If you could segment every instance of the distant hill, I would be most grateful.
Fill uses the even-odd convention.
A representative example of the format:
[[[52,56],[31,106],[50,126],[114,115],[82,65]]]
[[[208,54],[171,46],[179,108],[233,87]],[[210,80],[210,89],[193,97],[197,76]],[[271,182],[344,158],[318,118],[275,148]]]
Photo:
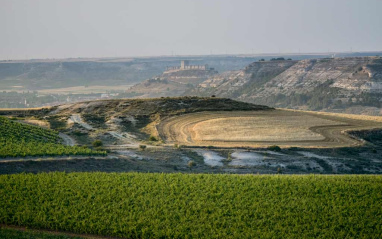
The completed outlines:
[[[176,57],[158,57],[115,59],[110,58],[80,59],[45,60],[9,61],[0,61],[0,90],[32,90],[53,89],[77,86],[83,86],[104,85],[108,86],[117,85],[132,85],[162,74],[166,67],[179,65],[180,60],[185,59],[191,60],[197,64],[207,64],[212,65],[219,71],[228,71],[242,68],[259,57],[245,57],[223,56],[212,57],[210,56],[201,56],[199,57],[188,57],[184,58]]]
[[[156,77],[142,82],[135,85],[125,92],[127,93],[136,94],[135,98],[149,98],[167,96],[165,97],[178,96],[183,95],[185,91],[192,89],[200,83],[204,81],[218,73],[217,71],[213,70],[181,70],[177,71],[167,71],[160,75]]]
[[[106,85],[133,84],[138,82],[151,76],[160,70],[148,63],[140,62],[105,62],[83,61],[77,62],[37,62],[15,63],[0,63],[0,88],[10,90],[12,89],[17,90],[34,90],[60,88],[73,86],[96,85]]]
[[[199,65],[203,65],[207,64],[219,72],[223,72],[243,69],[244,67],[253,62],[263,59],[268,60],[282,56],[286,59],[290,58],[297,60],[330,57],[331,53],[325,54],[303,54],[277,55],[273,54],[261,55],[216,55],[194,56],[151,57],[131,58],[83,58],[28,60],[4,60],[0,61],[0,90],[14,90],[25,91],[30,90],[53,89],[78,86],[91,86],[98,85],[102,86],[133,85],[162,74],[166,67],[177,66],[181,60],[190,60],[194,64]],[[381,55],[381,52],[366,52],[362,53],[338,53],[337,56],[364,56]]]
[[[312,59],[297,61],[273,61],[255,62],[249,65],[244,70],[226,72],[215,76],[199,84],[196,89],[189,90],[184,94],[205,96],[216,95],[220,97],[227,97],[257,104],[263,104],[275,107],[284,107],[302,109],[354,113],[360,113],[376,115],[382,115],[382,57],[348,57],[346,58],[332,58]]]

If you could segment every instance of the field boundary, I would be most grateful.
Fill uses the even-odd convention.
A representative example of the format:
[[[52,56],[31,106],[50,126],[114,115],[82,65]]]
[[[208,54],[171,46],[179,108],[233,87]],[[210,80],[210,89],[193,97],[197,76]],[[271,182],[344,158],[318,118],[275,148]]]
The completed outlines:
[[[1,224],[0,223],[0,228],[10,229],[18,231],[29,232],[44,233],[52,235],[65,236],[75,237],[79,237],[89,239],[123,239],[120,237],[111,237],[103,236],[88,234],[81,234],[63,231],[58,231],[46,229],[37,229],[20,226]]]

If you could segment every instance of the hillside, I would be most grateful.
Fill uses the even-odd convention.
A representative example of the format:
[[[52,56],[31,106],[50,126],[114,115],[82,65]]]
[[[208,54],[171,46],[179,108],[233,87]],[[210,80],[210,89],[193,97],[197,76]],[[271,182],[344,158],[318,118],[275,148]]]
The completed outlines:
[[[191,70],[166,71],[162,74],[154,78],[146,80],[131,87],[131,88],[125,92],[128,93],[138,95],[133,98],[151,98],[160,97],[167,96],[165,97],[179,96],[183,95],[188,90],[192,89],[200,83],[217,74],[218,72],[214,70],[198,70],[194,69]]]
[[[38,156],[52,156],[75,155],[104,155],[107,153],[103,151],[94,151],[88,148],[76,146],[66,146],[61,144],[62,140],[59,136],[58,132],[51,130],[29,125],[24,124],[10,120],[4,117],[0,117],[0,158],[13,157]]]
[[[222,98],[200,97],[179,97],[175,98],[163,98],[141,99],[129,99],[107,100],[103,100],[84,102],[60,106],[52,108],[54,114],[71,114],[75,113],[80,114],[93,114],[99,116],[103,115],[109,118],[120,116],[126,117],[130,116],[137,117],[142,116],[149,117],[158,114],[162,116],[166,116],[203,111],[219,111],[248,110],[260,110],[271,109],[269,107]]]
[[[286,173],[380,173],[382,169],[381,158],[381,117],[338,114],[275,109],[225,98],[207,97],[190,97],[164,98],[150,99],[126,99],[89,101],[42,109],[27,110],[23,109],[4,110],[0,113],[9,116],[18,116],[21,122],[47,126],[60,132],[67,145],[81,145],[90,147],[101,140],[104,149],[109,151],[107,157],[100,160],[92,158],[70,161],[63,159],[40,162],[18,162],[0,165],[0,173],[66,171],[94,171],[121,172],[129,171],[148,172],[187,172],[192,171],[200,173],[275,173],[281,170]]]
[[[346,58],[330,58],[295,61],[273,61],[252,63],[243,70],[227,72],[213,77],[201,83],[197,88],[185,94],[209,95],[228,97],[258,104],[263,104],[272,106],[314,110],[322,110],[352,113],[363,113],[381,115],[382,81],[382,59],[378,57],[350,57]]]

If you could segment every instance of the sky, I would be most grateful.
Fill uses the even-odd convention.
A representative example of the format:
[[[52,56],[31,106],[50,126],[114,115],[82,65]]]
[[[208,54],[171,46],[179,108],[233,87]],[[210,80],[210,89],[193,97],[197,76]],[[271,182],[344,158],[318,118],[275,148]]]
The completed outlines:
[[[229,0],[21,0],[0,0],[0,59],[30,59],[82,57],[119,57],[173,55],[245,54],[274,53],[290,53],[362,51],[382,51],[382,0]]]

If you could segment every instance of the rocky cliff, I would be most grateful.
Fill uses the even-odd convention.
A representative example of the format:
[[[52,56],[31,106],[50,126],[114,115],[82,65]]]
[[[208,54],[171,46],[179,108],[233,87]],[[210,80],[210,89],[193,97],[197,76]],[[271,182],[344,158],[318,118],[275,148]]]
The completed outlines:
[[[326,110],[353,113],[353,111],[360,111],[358,107],[363,107],[363,110],[368,109],[368,114],[381,114],[382,84],[382,57],[349,57],[347,58],[333,58],[313,59],[297,61],[278,61],[256,62],[239,71],[232,71],[217,75],[199,84],[196,88],[186,94],[205,95],[214,95],[228,97],[258,104],[266,104],[271,106],[318,110]]]

